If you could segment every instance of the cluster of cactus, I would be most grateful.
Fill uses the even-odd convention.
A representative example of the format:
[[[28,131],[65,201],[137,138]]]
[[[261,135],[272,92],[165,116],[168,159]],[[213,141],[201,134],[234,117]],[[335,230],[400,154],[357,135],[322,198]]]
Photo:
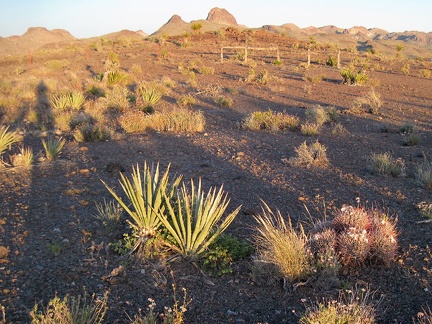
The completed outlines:
[[[396,221],[388,216],[385,212],[377,208],[367,209],[360,207],[347,206],[342,208],[336,212],[333,219],[326,227],[314,234],[311,238],[311,246],[323,268],[335,268],[335,258],[342,266],[349,267],[354,267],[364,265],[368,263],[388,265],[395,258],[397,251],[397,233],[395,225]]]

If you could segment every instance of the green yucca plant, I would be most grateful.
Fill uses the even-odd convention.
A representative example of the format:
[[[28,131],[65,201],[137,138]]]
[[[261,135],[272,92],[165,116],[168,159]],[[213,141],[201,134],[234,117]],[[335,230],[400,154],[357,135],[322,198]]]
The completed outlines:
[[[20,149],[20,153],[12,156],[11,161],[14,166],[29,166],[33,164],[34,160],[34,155],[32,149],[29,147],[21,147]]]
[[[216,188],[210,189],[206,195],[202,189],[200,179],[197,188],[191,180],[191,192],[189,192],[184,184],[177,194],[176,200],[172,201],[166,196],[166,213],[158,213],[159,219],[170,234],[175,242],[172,248],[185,258],[195,259],[200,256],[219,235],[225,231],[235,218],[240,210],[240,206],[230,214],[219,224],[229,203],[227,196],[223,190],[223,185],[217,192]]]
[[[4,126],[0,126],[0,156],[7,149],[14,144],[19,142],[22,140],[22,136],[17,133],[19,132],[15,131],[11,131],[13,132],[8,131],[9,127]]]
[[[105,79],[107,84],[110,85],[120,84],[124,82],[127,78],[127,75],[117,70],[112,70],[114,71],[109,71],[105,73],[104,78]]]
[[[156,231],[162,223],[157,215],[165,212],[165,200],[170,200],[173,196],[176,188],[178,187],[182,177],[178,176],[171,184],[169,181],[169,166],[163,175],[160,176],[159,164],[150,166],[145,162],[143,171],[141,175],[139,166],[133,168],[132,177],[132,181],[122,174],[120,174],[121,178],[119,182],[132,207],[126,203],[103,180],[102,182],[115,199],[133,220],[128,221],[138,238],[137,242],[131,252],[142,246],[150,238],[156,236]]]
[[[60,94],[52,96],[50,102],[52,107],[57,110],[64,110],[68,108],[69,106],[69,96],[66,94]]]
[[[77,110],[81,109],[86,99],[85,95],[81,92],[79,91],[76,91],[69,93],[68,98],[69,96],[69,107],[73,109]]]
[[[43,140],[42,141],[43,146],[44,148],[47,159],[51,161],[55,159],[59,154],[64,146],[66,142],[66,140],[61,138],[57,139],[53,138],[49,138],[47,141]]]
[[[157,89],[153,87],[142,87],[138,90],[141,96],[144,103],[144,109],[146,112],[150,112],[154,110],[154,108],[160,100],[162,97],[162,93]]]

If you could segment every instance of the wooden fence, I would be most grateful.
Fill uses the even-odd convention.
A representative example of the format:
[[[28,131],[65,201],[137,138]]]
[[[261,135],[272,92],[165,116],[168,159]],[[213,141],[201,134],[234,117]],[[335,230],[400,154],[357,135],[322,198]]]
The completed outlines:
[[[243,49],[244,51],[244,61],[247,62],[248,58],[248,52],[249,50],[264,51],[275,51],[276,53],[276,60],[279,61],[280,61],[280,57],[279,50],[277,46],[276,47],[262,48],[258,47],[238,46],[223,46],[225,47],[221,47],[221,63],[223,63],[223,57],[224,49]]]

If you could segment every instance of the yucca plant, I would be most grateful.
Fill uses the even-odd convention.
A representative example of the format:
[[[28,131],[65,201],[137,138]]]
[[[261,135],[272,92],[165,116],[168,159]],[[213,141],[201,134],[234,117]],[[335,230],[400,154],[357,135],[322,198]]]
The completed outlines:
[[[110,187],[103,181],[102,182],[115,199],[131,218],[129,223],[138,239],[135,245],[131,251],[131,253],[145,244],[151,238],[156,236],[156,232],[161,224],[160,217],[157,215],[165,213],[165,200],[170,200],[173,196],[176,189],[179,185],[182,177],[178,176],[171,184],[169,180],[169,166],[163,175],[160,175],[159,164],[150,166],[145,161],[142,176],[138,165],[133,169],[132,176],[132,180],[121,174],[120,184],[130,203],[128,204]]]
[[[69,93],[68,97],[69,99],[69,107],[73,109],[77,110],[81,109],[86,99],[85,95],[81,92],[79,91],[76,91]]]
[[[47,159],[51,161],[56,159],[56,158],[59,154],[64,146],[66,142],[66,140],[61,138],[57,139],[53,138],[50,138],[46,141],[42,139],[42,143],[44,148]]]
[[[64,110],[68,108],[69,106],[70,101],[69,99],[69,95],[65,94],[60,94],[52,96],[50,102],[52,107],[57,110]]]
[[[127,75],[117,70],[112,70],[114,71],[109,71],[105,73],[104,78],[106,82],[109,86],[123,83],[127,78]]]
[[[32,149],[29,147],[21,147],[20,149],[20,153],[16,154],[11,157],[11,161],[14,166],[29,166],[33,164],[34,160],[34,155]]]
[[[240,210],[241,205],[222,220],[224,213],[228,206],[229,202],[227,195],[223,190],[223,186],[218,190],[212,187],[206,195],[201,186],[201,181],[200,179],[197,188],[192,180],[190,193],[184,184],[178,192],[175,200],[171,201],[170,197],[165,197],[166,207],[166,213],[158,213],[159,219],[172,237],[174,243],[171,246],[178,254],[188,259],[194,260],[204,253],[209,246],[219,235],[225,231],[235,218]]]
[[[5,150],[9,148],[14,144],[19,142],[23,139],[21,135],[19,135],[17,131],[11,131],[13,132],[8,131],[9,127],[10,126],[1,126],[0,129],[0,155],[4,153]]]
[[[159,90],[154,87],[142,87],[138,90],[144,103],[144,108],[145,112],[152,112],[157,104],[160,100],[162,98],[162,94]]]

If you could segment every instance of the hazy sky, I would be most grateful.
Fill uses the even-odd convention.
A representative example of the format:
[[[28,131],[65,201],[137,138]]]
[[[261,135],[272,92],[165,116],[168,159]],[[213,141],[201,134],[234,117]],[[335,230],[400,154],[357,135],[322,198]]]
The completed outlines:
[[[218,7],[227,9],[236,19],[238,23],[251,27],[260,27],[265,24],[278,25],[293,23],[300,27],[334,25],[345,28],[362,25],[368,28],[378,27],[390,32],[395,31],[415,30],[432,32],[432,0],[268,0],[228,0],[224,1],[188,0],[27,0],[0,0],[0,36],[22,35],[30,27],[45,27],[49,29],[59,28],[68,30],[73,36],[80,38],[99,36],[124,29],[139,30],[151,34],[168,21],[172,15],[178,14],[186,21],[205,19],[211,8]]]

